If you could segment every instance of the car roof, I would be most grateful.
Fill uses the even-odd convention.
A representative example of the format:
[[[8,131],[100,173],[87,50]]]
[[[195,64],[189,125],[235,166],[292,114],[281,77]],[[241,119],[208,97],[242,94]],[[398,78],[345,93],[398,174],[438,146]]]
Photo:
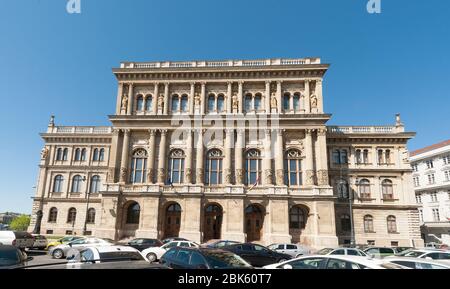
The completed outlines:
[[[126,246],[114,245],[112,246],[105,246],[91,247],[91,248],[96,250],[100,253],[117,252],[139,252],[138,250],[132,247]]]
[[[438,260],[431,260],[423,258],[410,257],[400,256],[387,256],[389,257],[385,257],[383,260],[389,261],[389,262],[397,260],[398,261],[403,261],[418,262],[423,263],[441,265],[450,268],[450,266],[448,263],[442,262]]]
[[[306,255],[308,256],[303,256],[295,259],[317,258],[329,258],[342,260],[344,261],[355,262],[359,263],[363,265],[367,264],[368,265],[372,265],[376,264],[378,265],[382,264],[381,259],[374,259],[363,256],[347,255]]]

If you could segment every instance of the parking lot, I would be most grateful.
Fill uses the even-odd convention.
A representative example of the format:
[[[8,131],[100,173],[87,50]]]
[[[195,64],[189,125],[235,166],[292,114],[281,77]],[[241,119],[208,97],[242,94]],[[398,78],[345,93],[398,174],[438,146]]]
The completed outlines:
[[[28,256],[33,257],[33,260],[29,261],[28,264],[30,266],[38,265],[51,264],[66,262],[65,258],[61,260],[55,259],[48,255],[46,251],[30,250],[26,252]]]

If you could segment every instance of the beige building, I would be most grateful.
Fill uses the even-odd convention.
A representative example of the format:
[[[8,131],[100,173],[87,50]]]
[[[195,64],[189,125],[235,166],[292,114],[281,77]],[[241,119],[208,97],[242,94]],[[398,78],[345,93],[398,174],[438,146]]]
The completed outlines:
[[[41,134],[46,144],[42,151],[38,186],[33,205],[33,219],[30,228],[49,234],[88,234],[116,239],[135,237],[161,238],[179,236],[199,242],[217,238],[241,241],[257,241],[266,244],[278,242],[299,242],[316,247],[333,246],[351,241],[353,235],[357,243],[373,243],[377,245],[408,245],[421,243],[418,213],[410,183],[411,171],[408,161],[407,141],[415,134],[405,132],[399,116],[394,126],[354,127],[326,127],[331,115],[323,112],[323,78],[329,66],[321,63],[319,58],[291,59],[126,63],[113,70],[118,82],[118,91],[115,114],[110,116],[111,127],[76,127],[56,126],[52,117],[46,133]]]

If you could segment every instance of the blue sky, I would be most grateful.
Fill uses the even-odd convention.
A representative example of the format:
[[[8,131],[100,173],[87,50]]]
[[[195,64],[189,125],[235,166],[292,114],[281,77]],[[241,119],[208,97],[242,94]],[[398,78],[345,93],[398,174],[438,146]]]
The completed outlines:
[[[400,112],[408,130],[417,132],[417,136],[408,146],[412,150],[450,138],[449,122],[450,60],[450,2],[441,0],[414,1],[398,0],[382,0],[382,14],[367,14],[366,7],[367,0],[324,0],[228,1],[194,0],[189,1],[109,0],[81,0],[81,14],[67,14],[66,9],[67,0],[2,0],[0,6],[0,130],[2,137],[0,144],[0,212],[5,210],[29,213],[38,171],[39,154],[43,144],[38,134],[45,131],[50,115],[55,114],[58,125],[109,125],[107,115],[113,114],[117,89],[111,69],[123,61],[182,60],[201,59],[243,59],[284,57],[289,58],[320,56],[323,62],[332,64],[324,81],[325,110],[333,114],[330,124],[354,125],[393,124],[395,113]]]

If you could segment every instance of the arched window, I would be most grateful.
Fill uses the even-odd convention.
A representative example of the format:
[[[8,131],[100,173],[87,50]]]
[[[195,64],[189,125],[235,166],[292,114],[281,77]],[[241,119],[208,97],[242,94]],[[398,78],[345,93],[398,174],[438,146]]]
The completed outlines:
[[[56,160],[59,161],[63,159],[62,149],[60,148],[58,148],[56,154]]]
[[[99,159],[99,150],[96,148],[95,147],[93,154],[93,161],[98,161]]]
[[[95,218],[96,212],[94,208],[89,208],[87,214],[87,218],[86,222],[89,224],[94,224],[95,222]]]
[[[95,175],[91,177],[90,188],[90,193],[98,193],[100,189],[101,184],[100,179],[101,178],[97,175]]]
[[[366,148],[363,152],[363,162],[364,164],[368,164],[369,162],[369,152]]]
[[[208,97],[208,111],[210,112],[214,112],[215,110],[215,96],[214,94],[210,94]]]
[[[61,193],[63,189],[64,177],[62,175],[58,175],[56,176],[55,176],[53,184],[53,192],[57,193]]]
[[[365,233],[373,233],[374,231],[373,217],[371,215],[368,215],[364,216],[364,229]]]
[[[178,203],[174,203],[170,205],[167,208],[167,212],[181,212],[181,207]]]
[[[301,160],[301,152],[295,149],[291,149],[286,152],[285,159],[285,184],[289,186],[297,186],[302,185],[302,181]]]
[[[131,167],[130,182],[133,183],[144,183],[146,179],[147,165],[147,154],[146,150],[142,149],[138,149],[134,151],[132,158]]]
[[[356,164],[361,164],[362,162],[361,150],[359,149],[357,149],[355,153],[355,156]]]
[[[252,185],[256,183],[260,184],[261,182],[261,158],[260,151],[255,149],[252,149],[247,151],[246,158],[246,173],[245,184],[248,185]]]
[[[62,160],[67,161],[68,159],[68,148],[64,148],[62,158]]]
[[[74,158],[75,161],[80,161],[81,159],[81,151],[78,147],[75,151]]]
[[[344,214],[340,216],[341,226],[341,230],[345,232],[347,232],[351,230],[351,226],[350,217],[348,214]]]
[[[222,168],[223,156],[221,151],[217,149],[213,149],[209,151],[208,151],[205,170],[205,184],[214,185],[221,184],[222,182]]]
[[[283,109],[286,111],[290,110],[290,93],[285,93],[283,96]]]
[[[188,108],[188,99],[187,95],[183,95],[181,98],[181,112],[187,112]]]
[[[153,99],[152,95],[148,95],[146,96],[145,105],[145,110],[148,112],[152,111],[153,105]]]
[[[87,160],[86,159],[86,150],[84,147],[81,151],[81,156],[80,160],[83,161]]]
[[[360,197],[362,199],[370,199],[371,195],[370,188],[370,181],[366,179],[361,179],[363,180],[360,180],[358,185]]]
[[[180,107],[180,99],[178,95],[176,94],[172,96],[172,106],[171,108],[172,112],[178,112]]]
[[[83,180],[81,176],[79,175],[75,175],[72,180],[72,184],[71,191],[73,193],[80,193],[81,191],[82,182]]]
[[[144,109],[144,99],[142,95],[138,95],[136,105],[136,110],[139,111],[143,111]]]
[[[169,159],[169,169],[168,173],[169,181],[172,183],[179,184],[183,183],[184,177],[184,164],[185,158],[184,151],[179,149],[176,149],[171,151]]]
[[[101,148],[99,152],[99,161],[104,161],[105,152],[104,148]]]
[[[299,111],[300,109],[300,95],[299,93],[295,93],[293,99],[293,105],[294,111]]]
[[[252,96],[251,94],[247,94],[245,97],[245,111],[248,112],[252,110]]]
[[[340,151],[338,149],[334,149],[336,150],[333,150],[333,163],[336,164],[340,164]]]
[[[68,212],[67,221],[67,223],[74,224],[76,220],[77,210],[74,208],[70,208]]]
[[[57,216],[58,212],[57,208],[53,207],[52,207],[49,212],[48,221],[50,223],[56,223],[57,219]]]
[[[127,214],[126,223],[129,224],[139,224],[140,212],[140,207],[138,203],[134,202],[130,204],[127,209]]]
[[[385,162],[386,164],[390,164],[391,163],[391,159],[390,157],[391,153],[390,150],[386,150],[385,153]]]
[[[289,216],[289,228],[292,229],[304,229],[306,225],[306,214],[304,210],[298,206],[295,206],[290,209]]]
[[[259,111],[257,110],[261,110],[261,107],[262,97],[260,93],[256,93],[258,94],[255,94],[254,101],[254,110]]]
[[[393,182],[390,180],[386,179],[382,181],[382,191],[383,199],[388,200],[393,199]]]
[[[340,179],[336,181],[336,185],[338,196],[338,198],[343,199],[348,199],[349,197],[349,186],[347,181],[343,179]]]
[[[224,110],[224,97],[221,93],[217,98],[217,112],[223,112]]]
[[[388,233],[397,233],[397,230],[396,217],[392,215],[391,215],[387,217],[387,227]]]

